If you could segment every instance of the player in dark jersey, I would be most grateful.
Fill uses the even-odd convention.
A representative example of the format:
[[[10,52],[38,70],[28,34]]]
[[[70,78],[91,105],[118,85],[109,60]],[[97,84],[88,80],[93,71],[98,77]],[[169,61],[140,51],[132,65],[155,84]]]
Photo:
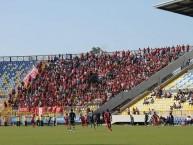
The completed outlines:
[[[144,113],[145,116],[144,121],[144,125],[147,126],[148,125],[148,121],[149,117],[147,113],[145,111]]]
[[[65,124],[67,129],[69,128],[69,117],[67,112],[66,115],[64,117]]]
[[[104,114],[105,123],[106,123],[109,130],[112,131],[111,124],[112,117],[111,114],[108,109],[107,110]]]
[[[98,119],[96,114],[94,114],[94,122],[95,128],[97,125]]]
[[[71,109],[71,111],[69,115],[70,123],[70,124],[69,128],[71,132],[71,126],[72,128],[73,133],[75,129],[75,121],[76,115],[73,111],[73,109]]]
[[[48,118],[48,124],[47,125],[52,127],[51,118],[52,120],[51,116],[48,116],[47,120]]]
[[[94,114],[92,110],[90,113],[89,111],[89,122],[91,126],[91,128],[95,129],[95,125]]]

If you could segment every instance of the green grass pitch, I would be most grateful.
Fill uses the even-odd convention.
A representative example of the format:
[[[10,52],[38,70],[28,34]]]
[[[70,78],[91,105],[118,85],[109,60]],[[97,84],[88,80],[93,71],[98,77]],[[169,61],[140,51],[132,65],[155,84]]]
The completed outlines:
[[[74,133],[68,131],[65,126],[50,127],[44,126],[46,127],[37,127],[33,128],[30,126],[26,127],[20,126],[22,127],[8,127],[0,126],[0,145],[52,145],[75,144],[116,144],[139,145],[193,145],[193,126],[187,126],[181,127],[183,126],[168,127],[170,126],[156,128],[152,126],[147,127],[143,126],[137,126],[133,127],[129,126],[123,126],[113,125],[113,131],[111,132],[107,130],[105,126],[101,126],[96,128],[96,130],[93,130],[89,127],[82,128],[81,126],[77,125]]]

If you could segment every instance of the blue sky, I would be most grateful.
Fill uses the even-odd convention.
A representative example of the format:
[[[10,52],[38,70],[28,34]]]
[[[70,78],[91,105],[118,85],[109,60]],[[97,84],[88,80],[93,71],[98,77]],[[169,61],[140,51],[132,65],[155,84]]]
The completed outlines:
[[[158,3],[164,2],[164,0],[93,0],[0,0],[0,56],[31,55],[77,53],[90,51],[93,46],[100,46],[104,51],[131,50],[147,47],[157,47],[170,46],[180,44],[193,44],[193,18],[156,9],[152,6]]]

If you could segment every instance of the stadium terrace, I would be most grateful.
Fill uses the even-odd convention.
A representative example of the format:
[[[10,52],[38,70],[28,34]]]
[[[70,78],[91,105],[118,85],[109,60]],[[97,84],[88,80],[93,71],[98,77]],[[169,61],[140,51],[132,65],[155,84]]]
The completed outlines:
[[[104,143],[109,144],[132,144],[136,145],[157,144],[176,144],[180,145],[187,144],[192,144],[193,104],[193,46],[190,44],[182,44],[174,46],[153,47],[155,48],[146,47],[133,51],[127,50],[111,52],[99,51],[92,51],[80,54],[64,54],[50,55],[28,56],[0,56],[0,127],[0,144],[53,144],[100,144]],[[168,2],[155,5],[154,7],[160,9],[188,16],[193,17],[193,0],[173,0]],[[104,132],[106,129],[109,133]]]

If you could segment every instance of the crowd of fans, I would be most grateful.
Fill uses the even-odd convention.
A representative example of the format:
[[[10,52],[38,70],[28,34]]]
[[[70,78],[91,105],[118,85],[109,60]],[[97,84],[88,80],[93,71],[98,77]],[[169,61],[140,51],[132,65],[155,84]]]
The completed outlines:
[[[148,97],[150,98],[145,98],[143,104],[144,105],[153,104],[154,102],[154,101],[153,97]]]
[[[115,52],[111,54],[106,53],[96,54],[87,53],[76,56],[71,59],[67,60],[59,57],[55,57],[55,58],[46,62],[41,62],[37,64],[38,74],[34,79],[30,78],[27,84],[22,83],[15,88],[9,95],[8,103],[15,107],[26,107],[65,106],[83,106],[91,104],[96,105],[100,105],[106,102],[117,94],[122,91],[127,91],[146,80],[158,71],[169,64],[177,59],[185,53],[189,51],[189,46],[183,46],[172,47],[156,48],[153,49],[149,48],[140,49],[136,51],[129,51]]]
[[[179,88],[179,90],[175,96],[174,94],[174,100],[178,101],[178,105],[177,105],[174,103],[172,107],[172,108],[176,109],[180,109],[182,107],[181,104],[181,103],[185,103],[187,100],[189,103],[189,105],[193,105],[193,92],[187,89],[181,90]]]
[[[164,92],[164,94],[161,86],[158,86],[156,89],[152,90],[151,96],[148,98],[144,98],[143,106],[144,105],[149,105],[154,103],[154,99],[171,98],[173,97],[175,102],[167,109],[173,110],[176,109],[181,109],[182,107],[182,105],[180,104],[187,102],[190,104],[188,105],[193,105],[193,91],[192,91],[188,89],[183,89],[182,91],[180,88],[176,94],[172,94],[171,92]]]

